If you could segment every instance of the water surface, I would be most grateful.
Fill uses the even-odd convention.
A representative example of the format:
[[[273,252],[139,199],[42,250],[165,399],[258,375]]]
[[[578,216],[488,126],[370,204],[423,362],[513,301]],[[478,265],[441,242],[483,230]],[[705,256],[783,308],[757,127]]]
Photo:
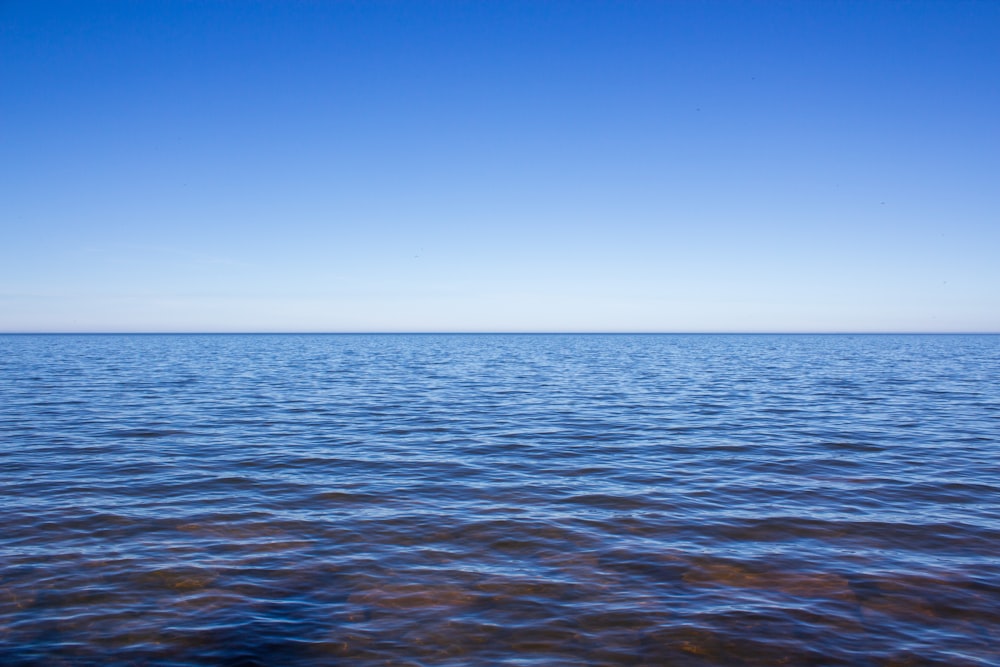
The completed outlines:
[[[1000,336],[209,335],[53,336],[0,336],[0,663],[7,665],[742,665],[997,665],[1000,657]]]

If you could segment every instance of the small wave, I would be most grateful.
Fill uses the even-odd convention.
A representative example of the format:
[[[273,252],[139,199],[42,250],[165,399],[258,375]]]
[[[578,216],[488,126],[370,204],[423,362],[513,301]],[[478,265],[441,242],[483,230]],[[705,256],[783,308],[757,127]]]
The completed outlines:
[[[110,431],[108,435],[119,438],[158,438],[176,436],[194,435],[192,432],[178,429],[157,429],[137,428],[135,429],[121,429]]]

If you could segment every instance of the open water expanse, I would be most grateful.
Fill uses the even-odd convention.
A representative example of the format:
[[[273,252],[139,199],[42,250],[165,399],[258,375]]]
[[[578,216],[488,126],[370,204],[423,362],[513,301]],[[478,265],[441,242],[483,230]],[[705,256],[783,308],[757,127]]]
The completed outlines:
[[[947,335],[0,335],[0,665],[1000,665],[1000,337]]]

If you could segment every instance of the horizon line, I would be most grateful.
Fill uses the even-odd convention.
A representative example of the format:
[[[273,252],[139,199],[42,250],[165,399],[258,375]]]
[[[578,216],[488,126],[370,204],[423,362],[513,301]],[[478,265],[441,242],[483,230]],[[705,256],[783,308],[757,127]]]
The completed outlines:
[[[1000,335],[1000,331],[941,331],[889,330],[879,331],[845,330],[801,331],[792,330],[738,331],[679,330],[673,331],[602,331],[574,330],[474,331],[452,330],[429,331],[385,330],[358,331],[166,331],[0,331],[0,335],[267,335]]]

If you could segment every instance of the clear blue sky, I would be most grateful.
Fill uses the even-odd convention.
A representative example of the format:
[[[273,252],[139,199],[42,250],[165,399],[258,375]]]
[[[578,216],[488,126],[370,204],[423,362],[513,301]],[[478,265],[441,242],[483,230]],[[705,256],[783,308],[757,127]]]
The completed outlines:
[[[55,2],[0,0],[0,331],[1000,331],[1000,2],[582,2]]]

